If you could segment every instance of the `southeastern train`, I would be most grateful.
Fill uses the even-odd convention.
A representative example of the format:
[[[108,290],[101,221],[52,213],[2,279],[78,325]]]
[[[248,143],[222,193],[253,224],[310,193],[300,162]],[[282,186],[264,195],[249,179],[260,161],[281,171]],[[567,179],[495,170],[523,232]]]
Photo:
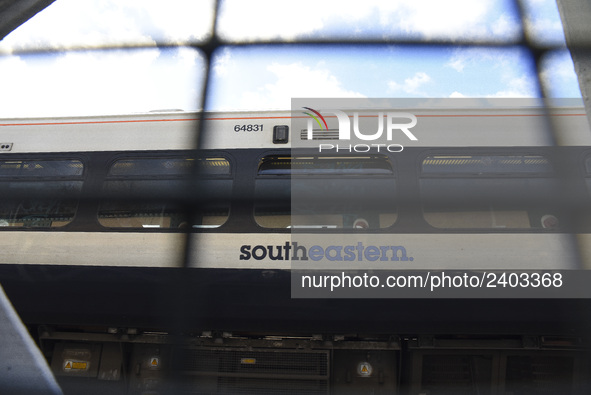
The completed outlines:
[[[299,125],[310,120],[307,114],[286,112],[210,113],[161,112],[122,116],[0,120],[0,249],[0,283],[47,358],[65,393],[120,393],[125,394],[198,393],[338,394],[342,393],[453,394],[588,393],[589,298],[481,297],[420,297],[345,293],[337,297],[297,289],[291,273],[353,270],[371,274],[383,271],[545,271],[552,274],[591,267],[591,135],[585,110],[577,107],[543,108],[416,109],[412,138],[390,150],[384,145],[340,146],[334,117],[327,116],[330,126],[307,129]],[[358,120],[364,128],[375,128],[376,112],[364,111]]]

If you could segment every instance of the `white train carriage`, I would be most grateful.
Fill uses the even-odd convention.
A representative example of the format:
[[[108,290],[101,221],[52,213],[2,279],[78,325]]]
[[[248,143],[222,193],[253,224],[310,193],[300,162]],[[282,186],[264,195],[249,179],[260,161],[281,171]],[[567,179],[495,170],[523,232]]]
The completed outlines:
[[[581,196],[564,196],[562,171],[569,171],[569,181],[576,176],[585,187],[587,148],[591,143],[586,116],[581,108],[560,108],[552,116],[562,147],[551,147],[552,138],[542,112],[537,109],[485,109],[416,111],[419,122],[413,130],[419,141],[406,141],[403,152],[330,150],[314,155],[291,152],[291,141],[303,138],[303,132],[291,130],[288,143],[273,141],[278,126],[289,129],[290,117],[287,112],[206,114],[203,135],[198,139],[198,114],[158,113],[133,116],[2,121],[0,132],[3,146],[1,173],[4,195],[64,195],[63,199],[11,199],[1,213],[3,264],[20,264],[167,267],[184,266],[185,225],[192,228],[190,257],[185,264],[203,268],[225,268],[290,269],[290,259],[273,259],[273,255],[240,247],[262,245],[282,246],[292,237],[317,239],[319,234],[330,244],[331,234],[351,245],[368,235],[378,244],[396,234],[396,242],[413,253],[413,261],[397,261],[396,269],[502,269],[506,268],[573,269],[586,266],[571,238],[572,223],[558,215],[564,202]],[[183,204],[192,199],[210,201],[201,206],[200,219],[183,220]],[[292,200],[314,200],[308,214],[291,209]],[[200,190],[187,197],[189,175],[200,173]],[[89,202],[78,203],[102,194],[112,202]],[[118,196],[130,196],[130,202],[116,202]],[[202,147],[193,152],[199,140]]]
[[[25,322],[40,330],[40,343],[52,358],[53,371],[75,387],[81,378],[118,382],[121,393],[143,393],[149,380],[160,380],[164,372],[186,373],[208,389],[206,377],[217,377],[220,394],[223,378],[251,377],[246,373],[211,373],[206,365],[199,374],[159,363],[172,352],[162,332],[184,333],[202,346],[190,357],[213,362],[206,350],[239,353],[239,367],[252,366],[253,381],[267,376],[298,383],[292,393],[324,393],[343,390],[424,391],[428,364],[441,360],[489,365],[491,370],[517,363],[532,340],[543,358],[572,364],[565,376],[572,394],[581,388],[579,355],[562,349],[579,347],[589,325],[587,299],[439,299],[429,298],[337,299],[291,298],[291,269],[388,271],[437,270],[576,270],[590,267],[589,180],[591,176],[591,135],[583,108],[561,107],[547,114],[538,108],[422,109],[414,111],[416,140],[405,139],[401,150],[380,146],[349,146],[335,139],[334,130],[313,130],[312,143],[323,144],[324,151],[315,151],[304,129],[293,124],[290,112],[206,113],[165,112],[123,116],[0,120],[0,250],[0,281]],[[303,344],[314,352],[306,357],[330,361],[331,373],[295,373],[256,371],[253,348],[287,352],[278,366],[294,357]],[[517,353],[478,363],[490,346],[496,350],[521,349]],[[106,366],[137,366],[135,376],[109,371]],[[439,347],[438,339],[460,336],[470,342]],[[360,116],[361,127],[374,127],[375,111]],[[84,350],[90,357],[73,369],[75,350]],[[225,347],[208,335],[228,333]],[[470,353],[460,358],[457,350],[469,343]],[[128,354],[113,349],[115,336]],[[423,348],[425,340],[436,350],[429,356]],[[255,343],[270,336],[282,342]],[[288,336],[309,339],[298,345]],[[317,340],[343,340],[341,346]],[[503,385],[512,388],[507,370]],[[371,374],[372,363],[383,373]]]

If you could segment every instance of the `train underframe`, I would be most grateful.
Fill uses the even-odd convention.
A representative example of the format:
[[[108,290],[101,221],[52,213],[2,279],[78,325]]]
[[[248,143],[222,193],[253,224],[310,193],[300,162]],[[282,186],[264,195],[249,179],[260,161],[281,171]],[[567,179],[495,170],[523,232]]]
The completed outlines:
[[[589,301],[572,299],[291,299],[289,272],[280,270],[183,269],[35,266],[2,266],[3,287],[41,349],[65,394],[177,394],[400,394],[404,395],[467,394],[589,394]]]

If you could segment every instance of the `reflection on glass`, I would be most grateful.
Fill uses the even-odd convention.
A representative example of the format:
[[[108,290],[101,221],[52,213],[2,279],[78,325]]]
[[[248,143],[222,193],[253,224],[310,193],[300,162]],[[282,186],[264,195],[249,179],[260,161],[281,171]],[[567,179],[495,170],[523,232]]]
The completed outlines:
[[[73,220],[78,206],[78,198],[82,189],[84,169],[83,162],[73,159],[71,160],[0,160],[0,188],[1,192],[0,207],[0,227],[51,228],[65,226]]]
[[[190,223],[194,228],[207,228],[218,227],[225,223],[229,214],[229,197],[231,193],[230,163],[225,158],[201,158],[196,160],[182,157],[165,158],[129,158],[118,160],[111,165],[107,179],[104,183],[103,190],[109,198],[101,203],[99,210],[99,223],[103,226],[111,228],[176,229],[187,229]],[[192,220],[188,220],[188,208],[178,201],[178,197],[187,194],[190,189],[189,179],[195,170],[200,178],[199,185],[200,189],[195,197]]]
[[[255,220],[261,226],[267,228],[315,229],[347,228],[352,229],[371,229],[386,228],[393,225],[397,219],[396,194],[396,182],[394,169],[388,158],[378,155],[362,157],[330,157],[312,156],[290,157],[271,156],[263,158],[259,163],[258,176],[255,182]]]
[[[561,216],[552,203],[552,198],[559,189],[558,181],[554,176],[554,168],[548,158],[538,155],[506,155],[492,154],[488,155],[435,155],[424,158],[421,163],[420,193],[423,206],[423,216],[427,223],[436,228],[445,229],[525,229],[534,228],[552,230],[559,229]]]

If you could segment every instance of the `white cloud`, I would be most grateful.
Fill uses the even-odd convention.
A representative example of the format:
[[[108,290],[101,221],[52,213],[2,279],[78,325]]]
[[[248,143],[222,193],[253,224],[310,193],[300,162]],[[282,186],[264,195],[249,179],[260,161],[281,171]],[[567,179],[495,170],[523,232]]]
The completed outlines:
[[[291,40],[298,36],[322,29],[327,15],[325,7],[328,3],[305,0],[297,2],[292,2],[261,0],[246,1],[240,0],[227,0],[222,3],[218,23],[218,28],[221,36],[226,39],[237,40],[248,40],[281,38],[287,40]]]
[[[532,79],[527,76],[522,76],[513,78],[505,82],[503,89],[491,94],[472,94],[468,95],[457,91],[452,92],[449,96],[451,98],[465,98],[476,97],[499,98],[530,98],[538,96],[535,83]]]
[[[521,32],[521,28],[520,24],[514,19],[505,13],[503,13],[497,20],[492,23],[491,30],[494,36],[501,36],[516,37]]]
[[[217,76],[222,77],[227,75],[230,69],[234,64],[232,57],[232,51],[225,47],[221,52],[217,53],[213,58],[213,62],[212,65],[213,71]]]
[[[309,35],[347,37],[367,34],[381,37],[413,35],[427,39],[440,38],[454,39],[471,37],[476,39],[505,38],[512,38],[515,33],[514,29],[503,30],[499,28],[499,23],[508,28],[511,24],[509,16],[496,22],[490,21],[491,15],[498,15],[499,2],[492,0],[402,0],[394,1],[372,0],[351,0],[331,1],[301,0],[297,2],[288,2],[272,0],[227,0],[222,3],[219,26],[222,36],[227,39],[246,41],[273,39],[293,40],[298,37],[304,37]]]
[[[231,110],[242,109],[288,109],[291,105],[291,97],[329,97],[333,98],[352,97],[365,97],[360,93],[344,88],[340,80],[327,69],[320,67],[311,67],[298,62],[287,64],[273,63],[266,68],[274,77],[274,82],[268,83],[258,89],[244,92],[240,96],[239,108],[222,108]]]
[[[459,92],[455,91],[448,96],[451,98],[466,98],[467,96]]]
[[[556,44],[565,42],[563,29],[561,21],[559,20],[548,18],[542,18],[530,17],[525,19],[525,28],[533,39],[539,42]]]
[[[416,92],[419,87],[424,84],[430,81],[432,81],[431,80],[430,76],[423,72],[418,72],[412,78],[406,79],[405,80],[405,85],[407,89],[411,92]]]
[[[561,80],[574,79],[578,78],[574,72],[574,66],[569,54],[565,52],[559,52],[550,55],[543,60],[542,65],[541,80],[548,84],[551,84],[553,80],[557,82]]]
[[[149,16],[152,21],[151,25],[156,29],[162,32],[162,36],[165,42],[174,43],[189,41],[199,41],[209,36],[213,22],[213,14],[214,0],[168,0],[164,1],[158,0],[133,0],[133,6],[138,9],[144,9],[148,12]],[[130,3],[130,0],[126,0],[126,3]]]
[[[535,80],[530,77],[526,75],[520,76],[509,79],[506,83],[506,89],[501,90],[491,95],[486,95],[486,97],[497,98],[524,98],[539,97],[538,92],[536,88]]]
[[[389,90],[395,93],[402,91],[409,94],[415,94],[424,95],[426,94],[420,90],[427,83],[431,82],[431,77],[424,72],[416,72],[412,77],[406,78],[402,84],[396,82],[391,80],[387,83]]]
[[[573,62],[567,50],[552,53],[544,58],[541,66],[542,70],[540,74],[540,78],[551,97],[580,97],[581,93],[578,83],[578,78],[575,72]]]
[[[163,61],[161,50],[154,48],[143,53],[139,51],[105,53],[94,56],[87,53],[73,53],[48,60],[44,66],[30,57],[0,57],[0,85],[5,93],[0,100],[0,118],[10,109],[25,112],[37,107],[35,115],[82,113],[143,111],[156,108],[194,108],[193,99],[199,86],[195,75],[202,71],[201,58],[195,50],[179,51],[167,61]],[[304,36],[346,36],[367,34],[376,37],[461,38],[492,39],[512,37],[520,29],[510,11],[501,8],[502,2],[491,0],[401,0],[395,1],[363,0],[281,2],[274,0],[224,0],[218,28],[230,39],[247,40],[282,38],[289,40]],[[174,43],[200,40],[207,36],[211,23],[213,0],[171,0],[164,3],[159,0],[85,0],[59,0],[0,42],[0,51],[48,47],[53,48],[131,44],[151,46],[158,42]],[[337,74],[318,59],[342,56],[339,50],[314,55],[315,61],[293,62],[308,58],[304,48],[301,57],[288,56],[283,62],[281,52],[270,61],[252,58],[254,51],[245,54],[223,49],[214,58],[213,77],[233,82],[230,90],[223,81],[221,96],[230,98],[233,108],[290,108],[290,97],[362,97],[362,93],[345,88],[364,73],[354,74],[353,68],[345,67]],[[464,82],[480,86],[474,75],[485,69],[482,74],[500,81],[487,82],[481,94],[522,95],[533,92],[531,81],[521,77],[523,61],[515,53],[482,49],[455,50],[445,65],[449,69],[440,71],[442,61],[434,65],[433,57],[417,60],[405,80],[390,81],[379,93],[401,92],[411,95],[427,96],[436,88],[455,97],[465,91]],[[372,60],[372,73],[391,76],[392,63],[379,56],[381,49],[367,51]],[[453,70],[465,74],[457,76],[458,86],[445,77],[445,73],[454,74]],[[242,55],[252,61],[257,67],[241,64]],[[545,27],[556,34],[556,20]],[[537,29],[544,29],[543,19],[537,18]]]
[[[124,2],[113,0],[94,0],[90,1],[68,0],[58,0],[13,32],[0,42],[0,51],[7,52],[22,49],[61,49],[74,46],[93,47],[128,44],[153,46],[156,42],[175,43],[201,40],[207,35],[212,24],[212,0],[168,0],[164,2],[157,0],[128,0]]]
[[[482,62],[489,62],[493,65],[504,65],[516,60],[514,54],[502,50],[483,48],[461,48],[454,51],[445,66],[450,67],[459,72],[463,72],[466,67],[473,66],[481,67]]]
[[[470,88],[472,97],[539,97],[536,74],[531,74],[527,65],[525,55],[518,50],[511,50],[479,48],[456,49],[445,65],[462,74],[460,78],[476,82],[481,81],[483,83],[475,83]],[[461,95],[456,90],[452,95]]]
[[[541,43],[559,45],[565,42],[561,19],[555,0],[523,0],[526,18],[524,22],[526,30],[534,41]]]
[[[20,76],[24,74],[30,74],[29,65],[19,57],[15,56],[8,56],[4,57],[0,57],[0,70],[3,70],[0,74],[0,86],[2,86],[2,94],[0,94],[0,118],[19,115],[11,110],[12,106],[16,103],[20,106],[24,108],[28,107],[26,89]],[[29,82],[29,86],[38,82],[33,78]],[[35,78],[35,73],[31,76]]]
[[[444,65],[452,68],[458,72],[462,72],[465,68],[467,59],[465,57],[455,55]]]
[[[490,8],[490,1],[465,1],[459,0],[437,1],[438,0],[424,1],[406,2],[400,19],[401,27],[406,31],[410,33],[418,33],[428,39],[440,36],[447,37],[455,37],[469,35],[478,37],[482,37],[486,30],[484,22],[487,12]]]
[[[13,117],[26,117],[112,114],[149,111],[155,109],[172,108],[197,109],[199,77],[203,70],[202,62],[197,52],[189,49],[170,50],[165,52],[154,48],[149,50],[94,52],[74,52],[62,54],[52,58],[29,56],[25,57],[9,56],[0,59],[0,85],[6,94],[0,95],[0,118]]]

